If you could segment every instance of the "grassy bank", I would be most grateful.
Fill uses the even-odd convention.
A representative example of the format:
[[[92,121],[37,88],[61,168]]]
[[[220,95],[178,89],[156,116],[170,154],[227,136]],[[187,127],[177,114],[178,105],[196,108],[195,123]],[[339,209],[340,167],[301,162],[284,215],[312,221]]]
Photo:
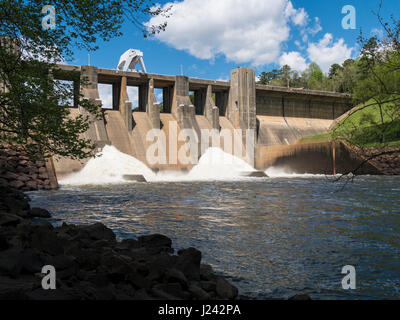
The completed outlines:
[[[333,139],[341,139],[345,140],[351,144],[366,147],[372,147],[377,148],[385,146],[395,147],[400,145],[400,121],[398,115],[395,115],[395,107],[392,103],[387,103],[382,106],[383,125],[381,119],[381,112],[378,105],[370,105],[372,100],[362,105],[358,106],[352,110],[361,109],[356,112],[352,111],[349,116],[339,121],[333,129],[329,132],[302,138],[298,143],[308,143],[327,142]]]

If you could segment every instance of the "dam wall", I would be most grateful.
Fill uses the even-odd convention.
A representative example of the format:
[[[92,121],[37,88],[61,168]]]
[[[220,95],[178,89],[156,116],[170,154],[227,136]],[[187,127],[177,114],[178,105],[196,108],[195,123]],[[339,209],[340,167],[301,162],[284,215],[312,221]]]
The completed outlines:
[[[271,159],[264,154],[267,147],[292,145],[301,137],[325,132],[336,118],[351,108],[351,99],[349,95],[327,92],[256,85],[254,69],[238,68],[231,70],[230,81],[220,81],[183,77],[105,69],[88,66],[59,65],[63,79],[54,74],[54,79],[72,81],[73,87],[85,97],[102,109],[104,116],[102,120],[94,119],[85,136],[95,143],[99,152],[105,144],[114,145],[117,149],[138,159],[154,170],[189,170],[205,150],[201,150],[201,139],[211,139],[206,136],[202,137],[202,130],[229,133],[234,137],[234,132],[240,129],[243,133],[242,140],[233,142],[235,148],[241,148],[241,157],[247,161],[256,158],[256,167],[260,168],[269,162],[260,158]],[[183,146],[188,138],[177,139],[181,134],[185,135],[185,129],[193,129],[197,136],[188,140],[195,139],[198,146],[197,159],[184,163],[175,160],[176,155],[172,151]],[[55,157],[55,168],[58,176],[63,176],[81,169],[89,159],[79,161]],[[146,155],[155,142],[166,150],[166,162],[158,163],[150,163]],[[98,84],[107,84],[112,86],[112,109],[104,109],[99,94]],[[132,111],[132,104],[127,93],[130,86],[138,87],[138,107]],[[70,108],[72,118],[80,114],[86,115],[87,111],[75,102]],[[163,139],[148,139],[151,130],[162,130]],[[246,141],[255,141],[255,151],[246,151]],[[162,102],[157,101],[155,94],[156,89],[162,90]],[[221,147],[225,147],[225,139],[221,139]],[[190,98],[190,93],[194,94],[194,102]]]
[[[331,142],[322,142],[320,143],[298,144],[287,145],[259,146],[256,147],[256,167],[260,170],[264,170],[272,167],[276,170],[289,174],[323,174],[330,175],[340,173],[347,173],[352,171],[360,166],[356,173],[359,174],[381,174],[380,170],[370,162],[364,163],[364,159],[352,151],[344,144],[340,142],[333,143]]]

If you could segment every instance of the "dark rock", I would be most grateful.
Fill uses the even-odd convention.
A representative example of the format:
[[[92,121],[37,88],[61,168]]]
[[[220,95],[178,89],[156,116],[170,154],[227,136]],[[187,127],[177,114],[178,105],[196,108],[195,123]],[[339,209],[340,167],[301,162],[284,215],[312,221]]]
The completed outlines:
[[[38,170],[38,172],[42,174],[43,173],[47,173],[47,169],[43,166],[41,166]]]
[[[30,214],[32,217],[49,218],[51,217],[51,215],[46,209],[38,208],[35,207],[31,209]]]
[[[17,216],[12,214],[0,213],[0,225],[1,227],[10,226],[15,226],[17,225],[21,222],[21,218]]]
[[[6,237],[4,236],[6,235],[0,234],[0,251],[7,250],[9,248],[9,244]]]
[[[143,288],[147,289],[149,288],[151,284],[149,280],[138,273],[136,272],[132,272],[128,275],[127,276],[127,281],[132,284],[132,285],[138,289]]]
[[[26,187],[27,187],[31,190],[35,190],[37,189],[37,185],[36,181],[29,181],[26,183]]]
[[[7,187],[8,185],[8,181],[6,179],[2,178],[0,178],[0,187]]]
[[[312,300],[310,296],[306,294],[297,294],[293,296],[288,299],[289,300],[298,300],[303,301]]]
[[[167,293],[164,291],[154,287],[154,288],[151,289],[151,293],[155,296],[163,300],[181,300],[181,299],[168,293]]]
[[[109,240],[115,241],[116,237],[113,231],[105,226],[104,224],[100,223],[95,223],[95,224],[79,227],[79,229],[85,232],[91,239],[96,240]]]
[[[216,275],[215,277],[213,270],[211,266],[206,264],[201,264],[200,267],[200,276],[202,280],[211,281],[217,280],[216,279]]]
[[[54,266],[55,269],[59,271],[67,269],[72,267],[75,263],[75,258],[72,257],[67,255],[61,254],[60,255],[52,256],[48,256],[45,261],[46,265],[50,265]]]
[[[234,286],[230,284],[227,280],[221,277],[217,277],[216,287],[216,291],[218,296],[223,299],[233,299],[237,297],[238,293],[238,289]]]
[[[30,180],[30,177],[28,175],[22,174],[18,176],[17,180],[24,182],[26,182]]]
[[[178,251],[178,258],[177,262],[175,266],[178,269],[182,271],[189,280],[200,280],[200,270],[201,252],[194,248],[190,248]]]
[[[147,182],[147,181],[143,175],[124,175],[121,177],[125,180],[130,181],[143,182]]]
[[[167,282],[176,282],[180,283],[183,287],[183,288],[187,288],[188,286],[188,281],[184,274],[179,270],[172,268],[173,269],[168,269],[165,274],[165,278]]]
[[[115,288],[111,285],[109,285],[109,286],[97,288],[96,289],[94,295],[95,293],[95,300],[116,300],[116,293]]]
[[[211,298],[209,294],[201,288],[193,284],[189,286],[189,291],[196,299],[201,300],[208,300]]]
[[[44,265],[43,261],[41,257],[37,252],[30,249],[28,249],[21,252],[19,259],[20,259],[21,267],[22,267],[21,272],[31,274],[40,273]]]
[[[242,176],[249,177],[258,177],[256,178],[268,177],[268,176],[265,172],[261,171],[251,171],[253,172],[248,172],[242,173]]]
[[[37,284],[38,280],[33,277],[22,277],[18,279],[13,279],[9,277],[0,276],[0,300],[27,300],[28,298],[27,293],[32,291]]]
[[[157,291],[155,292],[162,292],[172,296],[181,299],[185,299],[185,300],[190,298],[190,294],[189,292],[185,292],[182,287],[179,283],[164,283],[160,284],[154,285],[152,289]]]
[[[143,246],[149,247],[162,248],[166,248],[170,249],[172,244],[172,240],[169,238],[163,235],[159,234],[151,234],[153,235],[140,236],[138,239],[139,244]]]
[[[19,179],[18,178],[18,174],[17,174],[9,171],[5,173],[2,177],[5,179],[9,180],[10,181]]]
[[[54,255],[59,255],[64,253],[64,248],[67,246],[68,242],[63,239],[59,238],[56,233],[52,230],[47,227],[49,226],[43,225],[37,227],[32,235],[31,240],[31,244],[32,248],[35,248],[49,254]]]
[[[153,298],[147,293],[146,289],[143,288],[136,291],[133,297],[133,299],[138,300],[153,300]]]
[[[54,290],[45,290],[41,288],[37,289],[27,293],[27,296],[29,300],[75,300],[80,299],[75,295],[74,295],[72,290],[68,290],[63,288],[57,288]]]
[[[212,281],[201,281],[200,284],[201,284],[201,288],[208,292],[215,291],[216,291],[216,283]]]
[[[98,274],[97,272],[95,273],[90,273],[88,276],[86,280],[91,283],[96,287],[104,287],[109,285],[110,283],[110,281],[107,275],[103,273]]]
[[[19,250],[11,249],[4,251],[0,252],[0,275],[5,275],[10,276],[13,278],[17,278],[21,271],[22,267],[21,259]]]
[[[9,186],[14,188],[18,189],[24,186],[25,185],[24,182],[18,180],[14,180],[9,182]]]
[[[47,173],[40,173],[38,176],[39,179],[44,180],[48,179],[49,177]]]

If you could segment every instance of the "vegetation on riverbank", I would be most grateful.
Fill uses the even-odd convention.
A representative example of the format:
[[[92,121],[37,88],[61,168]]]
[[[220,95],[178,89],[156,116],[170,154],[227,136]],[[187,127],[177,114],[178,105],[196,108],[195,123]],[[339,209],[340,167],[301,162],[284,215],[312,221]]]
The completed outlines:
[[[328,132],[301,138],[298,143],[304,144],[309,143],[329,142],[335,140],[341,140],[342,137],[346,138],[346,142],[352,145],[356,145],[362,147],[372,148],[395,147],[400,147],[400,119],[394,119],[390,116],[391,112],[395,106],[389,102],[382,105],[383,125],[385,128],[385,141],[382,143],[382,125],[379,107],[371,102],[367,102],[352,109],[349,113],[349,115],[344,117]]]

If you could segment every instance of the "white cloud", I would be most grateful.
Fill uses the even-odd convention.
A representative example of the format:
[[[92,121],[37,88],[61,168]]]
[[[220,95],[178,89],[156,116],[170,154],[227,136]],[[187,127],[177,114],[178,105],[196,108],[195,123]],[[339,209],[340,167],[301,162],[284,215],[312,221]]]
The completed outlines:
[[[347,59],[351,58],[352,52],[355,48],[348,47],[342,38],[335,42],[333,41],[333,37],[331,33],[326,33],[320,41],[316,43],[310,43],[307,50],[309,59],[317,63],[321,68],[324,73],[328,72],[331,65],[335,63],[341,64]]]
[[[293,7],[292,3],[289,1],[286,7],[285,12],[286,16],[291,19],[294,24],[300,26],[304,26],[308,23],[308,19],[309,19],[308,15],[305,11],[304,8],[301,8],[297,10]]]
[[[384,35],[384,33],[382,29],[374,28],[373,28],[370,33],[372,36],[376,36],[379,39],[383,39]]]
[[[102,108],[108,109],[112,109],[113,100],[112,91],[112,85],[99,83],[98,88],[99,96],[102,101]],[[136,108],[138,105],[138,87],[128,86],[127,87],[127,91],[130,103],[131,101],[132,103],[132,108]]]
[[[305,58],[302,57],[301,53],[296,51],[294,51],[287,53],[283,53],[279,59],[279,62],[280,66],[287,65],[288,65],[293,69],[300,72],[304,71],[306,69],[308,65]]]
[[[217,56],[223,54],[228,60],[237,63],[250,63],[254,66],[264,65],[277,61],[280,55],[281,44],[289,39],[291,23],[299,27],[304,27],[310,19],[304,9],[295,9],[290,0],[261,1],[257,0],[226,0],[222,1],[208,0],[186,0],[179,2],[174,2],[167,21],[168,25],[166,31],[155,35],[159,40],[179,50],[185,50],[197,58],[213,60]],[[157,25],[163,22],[165,18],[161,16],[155,16],[146,25]],[[172,3],[167,3],[164,8],[169,7]]]
[[[112,109],[112,85],[106,84],[98,84],[98,88],[99,96],[102,101],[102,108],[111,109]]]
[[[136,108],[138,105],[138,87],[128,86],[127,87],[127,92],[129,99],[129,100],[132,104],[132,109]]]

